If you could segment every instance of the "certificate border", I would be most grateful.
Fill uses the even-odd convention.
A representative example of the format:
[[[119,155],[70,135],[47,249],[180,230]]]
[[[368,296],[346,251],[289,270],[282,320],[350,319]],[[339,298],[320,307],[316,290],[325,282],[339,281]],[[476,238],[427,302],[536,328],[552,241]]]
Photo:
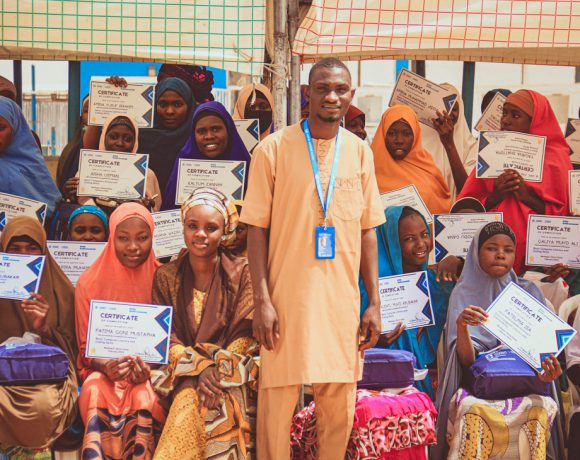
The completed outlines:
[[[540,183],[543,181],[543,177],[545,158],[546,154],[547,138],[546,136],[536,135],[525,133],[519,133],[519,132],[515,134],[521,135],[544,139],[544,151],[541,159],[540,172],[540,176],[538,180],[532,180],[524,179],[525,182],[536,183]],[[476,163],[475,168],[475,177],[479,179],[495,179],[500,176],[487,176],[483,177],[479,176],[478,169],[477,167],[479,162],[480,154],[481,150],[479,149],[480,141],[478,138],[478,147]],[[493,133],[504,132],[502,131],[486,131],[480,131],[480,138],[486,134],[484,133]]]
[[[406,328],[405,330],[410,330],[417,329],[423,327],[428,327],[436,325],[435,318],[432,305],[430,288],[428,280],[428,273],[426,270],[402,274],[400,275],[394,275],[379,277],[379,281],[383,279],[404,278],[412,277],[416,277],[417,282],[424,273],[425,276],[428,294],[428,301],[431,314],[432,322],[428,324]],[[392,331],[394,329],[388,330],[383,330],[383,327],[381,323],[381,335]]]
[[[380,192],[380,196],[400,191],[407,188],[412,187],[416,193],[420,201],[429,215],[424,216],[428,224],[432,225],[434,221],[433,217],[421,196],[415,184],[409,184],[409,185],[392,190],[381,193]],[[416,211],[421,212],[417,208]],[[403,206],[403,205],[396,205],[398,206]],[[409,207],[408,205],[404,205]],[[383,208],[386,209],[386,207]]]
[[[87,336],[85,354],[85,358],[92,359],[116,359],[109,356],[89,356],[89,346],[91,335],[91,326],[93,314],[93,302],[97,302],[103,304],[108,304],[128,306],[133,306],[153,308],[170,308],[170,316],[169,321],[170,325],[166,340],[165,353],[163,357],[163,361],[145,361],[154,364],[167,364],[168,362],[170,345],[170,339],[172,330],[173,306],[166,305],[146,304],[127,302],[121,302],[95,299],[91,299],[89,307],[89,317],[87,325]]]
[[[557,321],[564,325],[571,330],[574,331],[568,342],[555,353],[554,352],[555,357],[558,357],[562,351],[577,333],[575,329],[563,320],[557,315],[547,306],[514,282],[510,281],[486,310],[488,314],[496,305],[506,290],[512,285],[521,291],[533,298],[548,314],[557,319]],[[484,329],[495,337],[500,343],[507,347],[530,365],[534,369],[541,371],[543,368],[536,368],[534,364],[530,362],[526,356],[522,356],[508,344],[504,342],[483,324]]]
[[[20,196],[7,193],[4,192],[0,192],[0,196],[2,195],[6,196],[20,200],[23,200],[28,202],[31,204],[37,203],[41,205],[35,209],[35,213],[38,218],[38,211],[42,209],[42,207],[45,207],[45,211],[43,216],[43,220],[41,221],[42,225],[44,225],[46,218],[46,214],[48,211],[48,207],[47,203],[25,197]],[[2,209],[0,209],[0,212],[6,212]]]
[[[153,246],[152,249],[156,258],[159,259],[168,257],[172,257],[180,253],[179,252],[186,247],[185,241],[183,241],[182,241],[183,245],[181,249],[177,252],[175,253],[159,255],[155,254],[155,249]],[[155,221],[155,215],[166,214],[170,214],[175,213],[180,214],[179,210],[172,209],[174,210],[157,211],[159,212],[152,213],[152,214],[154,221],[154,225],[156,224]],[[153,237],[153,243],[155,240],[155,231]],[[183,240],[183,234],[181,234],[182,239]]]
[[[146,194],[147,184],[147,171],[149,167],[149,154],[141,153],[135,152],[137,153],[116,152],[103,150],[85,149],[80,150],[78,175],[79,177],[79,184],[77,188],[77,196],[82,196],[94,198],[98,198],[103,197],[115,200],[135,201],[144,198]],[[80,185],[80,179],[82,176],[83,153],[92,152],[105,153],[115,155],[119,155],[131,157],[137,160],[146,156],[147,162],[145,166],[145,171],[143,177],[144,182],[143,195],[139,198],[131,198],[108,195],[96,195],[92,193],[79,193]]]
[[[94,242],[72,241],[48,240],[47,241],[47,249],[57,264],[69,280],[76,288],[76,282],[73,282],[69,275],[59,263],[56,256],[52,253],[51,246],[64,246],[68,245],[77,246],[93,246],[95,247],[102,246],[101,254],[104,249],[107,243],[108,242]],[[96,257],[100,257],[100,255]]]
[[[126,115],[134,119],[139,129],[150,129],[154,127],[155,115],[155,104],[156,88],[156,84],[143,82],[142,83],[132,82],[127,82],[127,86],[138,86],[151,87],[153,92],[152,96],[153,98],[153,102],[151,106],[152,111],[151,115],[151,121],[148,125],[140,126],[138,122],[132,114],[128,112],[119,113],[118,115],[122,116]],[[93,83],[104,83],[117,87],[109,83],[104,80],[99,79],[92,76],[89,83],[89,98],[88,125],[93,126],[99,126],[101,127],[105,124],[98,124],[90,123],[91,117],[91,102],[90,102],[93,98]]]
[[[533,218],[546,218],[563,220],[564,219],[572,219],[580,221],[580,217],[576,216],[552,216],[536,214],[529,214],[528,217],[527,227],[526,234],[526,241],[525,264],[527,265],[537,267],[549,267],[553,264],[545,264],[529,263],[529,257],[531,222]],[[576,264],[568,264],[570,268],[580,268],[580,263]]]
[[[499,92],[497,92],[492,99],[478,120],[473,126],[476,131],[481,132],[477,127],[482,121],[486,115],[491,109],[497,99],[503,99],[505,104],[506,96]],[[491,131],[489,130],[485,130],[485,129],[481,131]]]
[[[569,212],[573,215],[570,217],[578,217],[580,214],[574,214],[574,212],[572,200],[572,176],[574,175],[578,175],[578,179],[580,180],[580,170],[569,170],[568,173],[568,188],[569,208]]]
[[[11,257],[24,258],[29,258],[33,260],[40,258],[42,259],[42,263],[37,276],[36,281],[34,288],[32,292],[36,293],[38,292],[40,283],[42,279],[43,271],[45,266],[46,260],[46,254],[33,255],[27,254],[20,254],[4,253],[0,254],[5,254]],[[23,297],[3,296],[0,295],[0,299],[4,299],[21,301],[25,299],[21,298]]]
[[[242,196],[244,196],[245,190],[245,182],[246,176],[248,172],[248,162],[245,160],[228,160],[208,159],[206,160],[202,159],[198,159],[182,158],[178,160],[178,168],[176,188],[175,197],[175,205],[180,207],[182,203],[178,203],[179,195],[180,181],[181,171],[181,167],[184,162],[200,162],[223,163],[228,163],[237,164],[244,163],[245,166],[244,171],[244,179],[241,183],[242,191]],[[222,190],[221,193],[225,194]]]

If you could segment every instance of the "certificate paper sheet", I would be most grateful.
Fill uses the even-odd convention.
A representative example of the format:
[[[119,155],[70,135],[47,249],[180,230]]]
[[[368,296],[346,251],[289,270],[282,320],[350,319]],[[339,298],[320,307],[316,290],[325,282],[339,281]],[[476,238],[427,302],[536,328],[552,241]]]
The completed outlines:
[[[501,342],[512,350],[535,369],[540,370],[542,361],[551,354],[558,355],[576,333],[576,331],[530,294],[511,281],[507,287],[503,290],[487,310],[489,317],[484,327]]]
[[[41,255],[24,255],[0,253],[0,298],[8,299],[21,300],[29,298],[31,292],[37,292],[41,277],[45,261],[45,256]]]
[[[575,170],[573,171],[569,171],[569,195],[570,211],[572,215],[580,216],[580,170]]]
[[[503,106],[507,97],[500,93],[496,93],[490,102],[490,103],[476,124],[475,129],[480,132],[483,131],[499,131],[501,128],[501,119],[503,111]]]
[[[171,210],[169,211],[158,212],[152,214],[155,227],[153,238],[153,250],[157,259],[161,258],[170,257],[178,254],[185,245],[183,237],[183,227],[181,219],[181,210]]]
[[[47,207],[45,203],[30,199],[4,193],[0,193],[0,232],[4,229],[9,219],[18,216],[27,216],[36,218],[44,225]]]
[[[239,134],[248,152],[252,153],[253,150],[260,141],[259,119],[241,119],[239,120],[234,120],[234,123]]]
[[[481,227],[487,223],[501,221],[503,220],[503,213],[457,213],[455,214],[440,214],[434,215],[434,245],[436,262],[439,262],[449,254],[465,258],[472,240],[474,236]]]
[[[86,349],[86,358],[92,358],[115,359],[126,356],[139,356],[147,363],[167,364],[173,307],[167,306],[139,304],[91,300]]]
[[[507,169],[517,170],[525,181],[542,182],[546,137],[507,131],[485,131],[480,134],[478,149],[479,148],[476,173],[476,178],[497,178]]]
[[[580,164],[580,119],[569,118],[567,124],[565,136],[572,153],[570,159],[573,164]]]
[[[136,200],[144,197],[146,186],[146,177],[149,155],[145,154],[135,154],[104,151],[88,150],[82,149],[80,155],[78,196],[103,197],[130,200]]]
[[[430,299],[430,294],[427,275],[425,271],[379,278],[379,290],[381,302],[381,313],[382,333],[393,331],[399,322],[402,322],[410,329],[435,325]]]
[[[436,111],[445,111],[450,112],[454,105],[457,97],[454,93],[406,69],[402,69],[398,78],[389,102],[389,106],[400,104],[409,106],[415,111],[420,122],[430,127],[434,126],[431,119],[437,117]]]
[[[83,272],[92,265],[102,252],[106,244],[105,242],[84,242],[62,241],[47,241],[48,249],[55,260],[74,286],[76,286],[78,279]]]
[[[415,185],[411,184],[411,185],[387,192],[381,194],[381,198],[383,206],[385,209],[390,206],[409,206],[421,213],[429,224],[433,223],[433,218],[420,195]]]
[[[102,81],[91,80],[90,86],[89,109],[89,124],[102,126],[111,115],[128,115],[135,119],[139,128],[153,128],[154,116],[153,103],[155,99],[155,85],[144,83],[130,83],[124,88]]]
[[[246,171],[246,161],[206,160],[200,160],[180,159],[179,164],[177,184],[176,205],[181,205],[195,189],[203,187],[209,187],[220,191],[231,199],[238,200],[242,199],[244,191],[244,183]]]
[[[526,265],[543,266],[551,266],[558,263],[563,263],[568,265],[573,268],[580,268],[580,217],[530,215],[528,219],[528,226],[526,248]]]

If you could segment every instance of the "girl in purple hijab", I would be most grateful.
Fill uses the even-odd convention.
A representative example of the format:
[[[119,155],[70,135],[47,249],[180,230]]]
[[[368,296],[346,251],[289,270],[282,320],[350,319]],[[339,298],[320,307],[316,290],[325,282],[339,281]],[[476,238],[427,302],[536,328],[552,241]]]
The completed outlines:
[[[174,209],[179,207],[176,203],[176,191],[179,159],[216,160],[246,161],[246,171],[244,192],[247,185],[247,176],[249,169],[251,157],[236,129],[233,119],[224,106],[220,102],[210,101],[199,105],[194,113],[191,133],[189,138],[181,150],[174,164],[163,198],[163,210]],[[235,199],[243,199],[241,189],[238,197],[234,196]]]

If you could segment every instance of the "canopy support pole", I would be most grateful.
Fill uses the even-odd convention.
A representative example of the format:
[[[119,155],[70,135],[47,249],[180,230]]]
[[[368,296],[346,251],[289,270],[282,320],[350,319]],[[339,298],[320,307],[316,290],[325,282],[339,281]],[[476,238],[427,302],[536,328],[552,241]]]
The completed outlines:
[[[464,107],[464,112],[467,123],[470,129],[472,128],[474,93],[475,73],[475,62],[464,62],[463,65],[462,96]]]
[[[413,60],[411,66],[412,64],[412,68],[411,70],[415,73],[423,77],[427,76],[426,75],[426,65],[424,60]]]
[[[22,60],[13,60],[13,82],[16,88],[17,93],[15,102],[22,108],[23,95],[22,86]]]
[[[287,123],[287,83],[286,79],[289,45],[287,28],[288,16],[288,0],[277,0],[273,2],[274,8],[274,53],[273,60],[272,89],[274,101],[274,110],[273,117],[275,130],[277,131],[285,127]]]
[[[301,110],[300,103],[300,56],[291,54],[290,69],[290,85],[289,104],[290,108],[289,115],[289,124],[299,123]],[[299,26],[299,0],[288,0],[288,29],[290,40],[291,38],[290,45],[292,44]]]
[[[80,103],[80,61],[69,61],[68,76],[68,138],[72,139],[79,123]]]

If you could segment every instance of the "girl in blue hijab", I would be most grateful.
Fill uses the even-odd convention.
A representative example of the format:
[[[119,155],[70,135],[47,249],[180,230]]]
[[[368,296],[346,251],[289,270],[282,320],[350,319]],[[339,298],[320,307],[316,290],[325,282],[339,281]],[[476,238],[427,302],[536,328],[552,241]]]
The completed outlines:
[[[51,216],[54,211],[56,204],[61,198],[59,191],[49,172],[41,152],[31,132],[28,124],[19,106],[13,101],[0,95],[0,192],[36,200],[47,204],[47,219]]]
[[[233,119],[224,106],[220,102],[210,101],[199,105],[195,111],[189,138],[181,150],[176,159],[164,193],[162,209],[174,209],[179,206],[175,204],[179,159],[212,160],[246,161],[246,170],[245,183],[247,188],[248,174],[251,158],[249,153],[236,129]],[[233,197],[240,200],[244,197]]]
[[[427,263],[432,247],[431,233],[428,224],[420,213],[411,207],[397,206],[390,206],[385,211],[386,223],[377,228],[378,258],[378,267],[379,277],[384,277],[427,270],[433,312],[435,317],[435,325],[424,328],[404,330],[394,342],[389,344],[383,339],[379,341],[379,346],[412,352],[417,357],[417,365],[419,369],[425,369],[436,361],[438,346],[445,324],[449,299],[454,283],[445,282],[441,283],[436,280],[437,270],[428,270]],[[416,381],[415,386],[421,391],[425,392],[434,400],[435,395],[431,380],[428,375],[423,381]],[[361,282],[361,315],[368,306],[368,297]]]

